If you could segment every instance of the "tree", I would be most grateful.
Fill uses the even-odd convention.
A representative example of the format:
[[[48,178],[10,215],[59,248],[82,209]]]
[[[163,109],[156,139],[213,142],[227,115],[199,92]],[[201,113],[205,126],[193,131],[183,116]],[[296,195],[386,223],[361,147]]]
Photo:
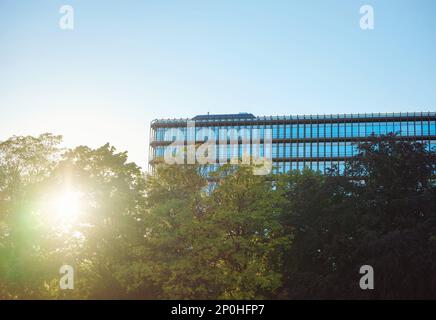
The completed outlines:
[[[284,211],[287,225],[295,227],[295,241],[287,255],[289,259],[285,272],[286,284],[284,289],[288,297],[301,298],[433,298],[436,285],[435,240],[434,236],[436,212],[434,176],[435,160],[434,153],[428,152],[422,144],[415,142],[400,141],[393,135],[378,137],[372,136],[368,142],[359,145],[360,153],[347,163],[345,176],[338,175],[338,169],[333,169],[330,176],[318,177],[309,172],[283,177],[287,201]],[[375,271],[375,290],[364,291],[359,288],[359,270],[362,265],[371,265]]]
[[[273,265],[273,261],[280,262],[279,247],[287,245],[288,239],[277,220],[278,211],[275,205],[275,195],[270,183],[262,177],[252,175],[250,167],[241,167],[235,171],[226,166],[218,173],[223,176],[211,190],[207,186],[207,182],[198,172],[199,168],[195,166],[169,166],[161,165],[147,181],[147,204],[148,210],[146,219],[148,226],[144,242],[133,259],[139,262],[135,265],[136,273],[130,273],[138,283],[154,283],[158,289],[158,297],[163,298],[205,299],[218,298],[258,298],[273,296],[273,291],[280,287],[281,279],[278,266]]]
[[[0,298],[35,298],[43,296],[45,292],[44,283],[50,273],[50,268],[47,268],[44,249],[41,247],[44,242],[41,226],[38,221],[37,214],[33,209],[36,203],[36,193],[39,185],[44,183],[62,153],[58,146],[61,140],[61,136],[54,136],[50,134],[44,134],[37,137],[13,137],[0,143]]]
[[[57,255],[64,263],[73,265],[80,276],[76,278],[82,282],[73,293],[65,292],[58,292],[63,297],[69,297],[104,298],[109,299],[126,297],[127,293],[117,275],[129,266],[129,250],[143,239],[145,195],[145,182],[144,175],[136,164],[127,162],[127,152],[117,153],[115,148],[107,144],[99,148],[92,149],[82,146],[66,152],[63,159],[52,173],[49,186],[62,189],[64,185],[71,185],[81,194],[80,221],[72,226],[68,245],[57,251]]]
[[[60,149],[61,137],[45,134],[36,137],[15,137],[0,143],[0,299],[51,298],[55,299],[120,298],[148,299],[177,298],[186,299],[341,298],[345,299],[434,298],[436,285],[436,227],[435,152],[429,152],[421,143],[404,141],[393,135],[374,137],[359,145],[360,153],[347,162],[344,176],[334,167],[327,176],[308,170],[269,176],[254,175],[252,167],[244,165],[234,166],[226,165],[206,178],[204,168],[188,165],[158,165],[155,174],[146,176],[136,164],[127,162],[127,152],[118,152],[108,144],[96,149],[83,146],[72,149]],[[359,268],[364,265],[373,266],[375,274],[375,290],[361,290]],[[61,265],[72,265],[75,273],[74,290],[61,290],[59,286]]]
[[[436,164],[435,154],[426,150],[426,146],[418,142],[399,141],[394,135],[380,137],[373,136],[367,143],[360,144],[360,154],[349,163],[348,169],[352,178],[350,182],[363,181],[363,183],[347,183],[343,185],[346,192],[350,193],[350,201],[355,204],[355,209],[359,216],[359,236],[362,240],[356,250],[360,260],[372,265],[376,271],[374,280],[379,284],[372,296],[376,298],[434,298],[436,285],[436,244],[433,231],[436,230],[436,190],[434,180],[434,172]]]
[[[116,275],[123,266],[127,250],[142,236],[141,216],[144,211],[144,177],[137,165],[127,162],[127,153],[116,153],[116,149],[107,145],[97,149],[81,147],[71,150],[62,150],[57,147],[62,138],[46,134],[38,137],[14,137],[0,144],[0,174],[1,178],[0,199],[0,258],[0,297],[7,298],[116,298],[125,296],[126,292],[117,279]],[[81,196],[79,211],[80,221],[69,221],[63,212],[69,212],[71,207],[53,208],[52,203],[57,203],[67,189],[73,189]],[[65,264],[71,265],[80,276],[76,276],[77,283],[73,291],[63,291],[59,289],[59,268]],[[75,205],[71,203],[62,203],[63,206]]]

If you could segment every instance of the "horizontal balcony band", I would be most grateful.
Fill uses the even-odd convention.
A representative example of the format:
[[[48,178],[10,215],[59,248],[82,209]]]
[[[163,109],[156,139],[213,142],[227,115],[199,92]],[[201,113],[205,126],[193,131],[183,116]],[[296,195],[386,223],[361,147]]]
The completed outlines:
[[[352,156],[338,156],[334,157],[280,157],[272,158],[273,165],[276,162],[291,162],[289,163],[298,162],[319,162],[334,161],[332,162],[344,161],[348,159],[352,158]],[[160,157],[149,161],[150,166],[160,162],[163,158],[164,157]],[[215,163],[209,163],[212,164],[220,164],[218,158]],[[226,163],[230,163],[230,159],[229,161],[228,159]]]
[[[317,142],[364,142],[369,140],[369,135],[364,137],[346,137],[324,138],[288,138],[272,139],[272,143],[294,143]],[[436,140],[436,135],[424,135],[418,136],[397,136],[396,138],[401,141],[415,141],[426,140],[424,141]],[[173,141],[154,141],[150,142],[150,147],[159,146],[166,146],[175,143],[174,145],[179,145]],[[196,141],[195,144],[202,144],[206,142],[206,139],[201,141]],[[185,141],[180,141],[180,145],[184,145],[187,145]],[[264,143],[264,139],[260,139],[260,143]],[[242,139],[238,139],[238,143],[242,142]],[[227,140],[229,145],[230,140]]]

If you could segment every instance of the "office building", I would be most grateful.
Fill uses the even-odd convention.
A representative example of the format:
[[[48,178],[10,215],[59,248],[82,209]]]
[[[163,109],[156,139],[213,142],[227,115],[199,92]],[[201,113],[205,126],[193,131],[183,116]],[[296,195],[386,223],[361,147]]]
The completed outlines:
[[[413,113],[387,113],[281,116],[263,116],[257,117],[252,114],[247,113],[216,115],[200,115],[190,119],[161,119],[152,121],[150,128],[150,139],[149,162],[151,169],[158,158],[164,157],[165,149],[177,141],[185,146],[193,142],[197,145],[212,139],[216,142],[216,163],[208,164],[209,170],[215,170],[220,164],[218,159],[230,161],[235,156],[241,158],[244,153],[253,153],[254,147],[249,143],[260,136],[261,145],[268,135],[270,152],[274,173],[283,173],[292,170],[301,170],[305,167],[322,172],[336,164],[340,170],[344,170],[344,161],[357,153],[356,143],[364,141],[372,134],[379,135],[391,133],[396,133],[399,139],[418,141],[425,143],[428,148],[436,147],[436,112],[415,112]],[[231,135],[239,131],[239,146],[230,145]],[[228,141],[228,146],[222,145],[222,141]]]

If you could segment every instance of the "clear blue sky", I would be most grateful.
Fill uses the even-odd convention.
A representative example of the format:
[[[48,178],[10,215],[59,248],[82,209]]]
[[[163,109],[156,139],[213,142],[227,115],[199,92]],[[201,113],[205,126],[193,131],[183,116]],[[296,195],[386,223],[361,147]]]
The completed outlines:
[[[109,142],[121,150],[129,150],[130,158],[145,167],[147,152],[149,123],[153,118],[188,117],[209,112],[219,113],[251,112],[257,115],[416,111],[436,110],[436,0],[378,0],[366,1],[344,0],[275,1],[231,0],[164,1],[42,0],[0,0],[0,141],[14,134],[36,134],[48,131],[64,135],[67,146],[82,144],[94,146]],[[59,8],[66,3],[75,8],[75,31],[60,30],[58,23],[60,17]],[[363,32],[359,27],[360,5],[371,4],[375,12],[375,30]]]

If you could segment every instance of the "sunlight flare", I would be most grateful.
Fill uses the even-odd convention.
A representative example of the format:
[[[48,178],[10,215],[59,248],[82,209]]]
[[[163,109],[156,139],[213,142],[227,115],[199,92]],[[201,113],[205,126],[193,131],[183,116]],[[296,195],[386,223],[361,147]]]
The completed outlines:
[[[70,226],[77,221],[77,219],[81,213],[82,207],[81,202],[82,198],[82,194],[76,190],[67,189],[62,192],[56,193],[52,195],[50,200],[48,209],[49,217],[53,224],[55,224],[57,227],[66,228]]]

